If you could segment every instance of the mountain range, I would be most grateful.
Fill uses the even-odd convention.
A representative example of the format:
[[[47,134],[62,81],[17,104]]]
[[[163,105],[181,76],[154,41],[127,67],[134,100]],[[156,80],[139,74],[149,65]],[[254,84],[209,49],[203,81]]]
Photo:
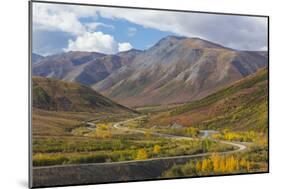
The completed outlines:
[[[66,81],[77,82],[88,86],[109,98],[123,105],[131,107],[138,106],[177,103],[181,103],[200,99],[236,81],[256,72],[257,70],[268,66],[268,54],[264,51],[241,51],[229,48],[198,38],[190,38],[173,36],[169,36],[162,39],[149,49],[142,51],[133,49],[129,51],[118,53],[113,55],[109,55],[93,52],[69,52],[51,56],[43,57],[40,61],[33,65],[32,71],[34,76],[50,77]]]

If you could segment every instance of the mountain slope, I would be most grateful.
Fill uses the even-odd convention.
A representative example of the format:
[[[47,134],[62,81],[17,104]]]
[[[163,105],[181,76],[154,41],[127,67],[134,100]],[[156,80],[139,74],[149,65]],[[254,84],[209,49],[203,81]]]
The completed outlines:
[[[267,66],[267,53],[263,52],[242,51],[238,51],[224,47],[220,45],[197,38],[189,38],[170,36],[161,40],[154,46],[146,51],[138,54],[131,63],[115,71],[103,80],[93,85],[94,89],[124,105],[131,106],[139,106],[155,104],[159,104],[180,103],[194,100],[202,98],[223,87],[248,75],[254,73],[260,68]]]
[[[32,64],[35,64],[41,61],[44,57],[45,56],[38,55],[40,54],[32,53],[31,58]]]
[[[75,78],[81,73],[88,62],[96,59],[106,55],[102,54],[93,52],[80,52],[76,51],[78,52],[70,52],[46,57],[38,62],[36,65],[33,65],[32,70],[33,75],[35,76],[50,77],[62,80],[73,81],[75,81]]]
[[[33,107],[46,110],[63,111],[68,111],[91,112],[112,112],[116,113],[127,112],[135,112],[128,108],[118,104],[103,96],[88,87],[81,85],[77,83],[68,82],[40,77],[32,77],[33,85]]]
[[[67,81],[74,81],[90,86],[95,90],[121,104],[132,107],[138,106],[164,104],[181,103],[200,99],[236,81],[256,72],[259,69],[268,66],[267,52],[243,51],[234,50],[202,39],[171,36],[162,39],[150,49],[144,51],[132,50],[111,55],[107,55],[91,52],[70,52],[52,56],[46,57],[33,66],[33,76],[49,77]]]
[[[36,65],[33,65],[32,71],[34,76],[50,77],[66,81],[74,81],[78,82],[82,84],[89,85],[95,83],[104,79],[109,75],[116,70],[130,62],[140,51],[136,50],[132,50],[120,53],[116,55],[107,55],[99,53],[91,52],[69,52],[51,56],[46,57],[42,60],[38,61]]]
[[[268,73],[267,68],[258,71],[254,74],[240,80],[231,85],[200,100],[194,101],[178,107],[174,108],[168,112],[164,112],[153,116],[150,121],[150,125],[165,125],[175,123],[181,124],[185,126],[197,126],[206,129],[221,129],[228,128],[234,130],[251,130],[266,131],[268,128]]]

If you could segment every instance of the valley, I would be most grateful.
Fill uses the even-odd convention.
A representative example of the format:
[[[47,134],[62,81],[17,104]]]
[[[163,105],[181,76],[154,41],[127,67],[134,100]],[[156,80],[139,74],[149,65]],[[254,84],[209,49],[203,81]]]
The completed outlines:
[[[112,102],[108,104],[102,102],[103,98],[96,93],[94,97],[99,97],[100,105],[90,111],[86,105],[84,113],[80,108],[72,112],[68,110],[59,108],[57,104],[57,94],[42,107],[46,108],[33,108],[33,161],[36,171],[52,169],[58,166],[67,166],[74,167],[81,164],[96,164],[116,166],[127,165],[126,163],[135,162],[141,165],[143,162],[170,161],[177,161],[182,160],[180,164],[169,164],[158,178],[202,175],[207,174],[226,174],[240,172],[261,172],[267,170],[267,154],[268,150],[267,141],[267,97],[267,72],[265,68],[256,73],[200,100],[189,103],[168,105],[138,107],[135,111]],[[57,85],[62,82],[43,78],[41,82],[36,77],[34,83],[42,87],[48,95],[50,91],[46,85],[45,81],[51,86]],[[81,99],[72,101],[77,93],[71,94],[71,102],[81,103]],[[214,169],[214,163],[221,162],[223,167]],[[234,162],[236,166],[229,168],[225,168],[230,161]],[[35,88],[35,93],[45,94]],[[58,108],[50,110],[49,106]],[[208,168],[201,167],[206,163]],[[72,91],[74,85],[69,84]],[[76,83],[76,88],[81,88]],[[69,90],[66,86],[63,90]]]
[[[268,168],[268,66],[266,52],[237,51],[197,38],[187,38],[168,36],[146,51],[132,50],[112,55],[90,52],[70,52],[45,57],[34,55],[32,86],[32,123],[33,169],[34,183],[41,187],[45,183],[61,183],[59,179],[64,174],[65,184],[77,183],[77,179],[83,183],[90,183],[115,181],[187,177],[242,173],[266,172]],[[102,167],[110,167],[115,174],[95,170]],[[134,173],[137,169],[140,173]]]

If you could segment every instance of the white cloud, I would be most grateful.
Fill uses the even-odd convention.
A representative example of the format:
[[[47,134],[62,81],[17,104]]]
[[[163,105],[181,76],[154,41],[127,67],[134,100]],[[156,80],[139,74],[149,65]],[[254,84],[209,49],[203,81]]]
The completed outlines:
[[[115,26],[106,24],[99,22],[93,22],[85,24],[88,31],[93,31],[91,32],[95,31],[100,27],[108,28],[113,29],[115,28],[113,27]]]
[[[130,43],[119,43],[115,41],[114,37],[108,34],[104,34],[104,33],[96,30],[100,27],[105,27],[109,28],[114,29],[114,26],[106,24],[99,22],[93,22],[84,24],[83,25],[79,19],[89,17],[93,19],[97,17],[97,10],[93,9],[93,7],[74,6],[68,5],[62,5],[34,3],[33,12],[33,19],[34,27],[33,27],[35,31],[56,31],[65,32],[72,35],[77,38],[73,40],[72,39],[68,40],[68,44],[67,48],[62,49],[65,51],[91,51],[103,53],[108,54],[112,54],[117,53],[119,49],[123,51],[128,50],[132,47]]]
[[[229,47],[237,49],[253,50],[257,50],[267,45],[267,18],[258,17],[240,16],[196,13],[180,12],[172,12],[164,11],[146,10],[124,9],[120,9],[100,8],[99,12],[101,16],[112,19],[124,19],[136,24],[141,25],[146,28],[151,28],[163,31],[171,32],[182,36],[203,38],[223,45]]]
[[[68,45],[68,47],[63,51],[85,51],[98,52],[108,54],[113,54],[117,52],[118,50],[118,45],[113,36],[99,32],[92,32],[94,33],[88,32],[86,32],[82,35],[77,37],[76,40],[69,40]]]
[[[118,46],[118,51],[121,52],[131,50],[133,47],[130,43],[126,42],[124,43],[119,43]]]
[[[118,52],[127,51],[133,48],[133,47],[130,43],[126,42],[122,43],[117,43],[117,42],[114,38],[114,37],[108,34],[104,34],[103,32],[85,32],[84,34],[79,36],[74,40],[69,40],[68,43],[68,47],[63,49],[65,52],[70,51],[78,51],[97,52],[107,54],[114,54]]]
[[[34,29],[37,30],[61,31],[73,34],[74,35],[80,35],[84,33],[86,31],[85,28],[80,22],[75,12],[71,11],[64,10],[57,7],[58,6],[43,4],[35,4],[34,6],[33,17]]]
[[[52,4],[34,3],[34,15],[33,19],[34,23],[34,29],[51,30],[56,30],[70,33],[76,36],[83,36],[85,32],[95,32],[100,25],[94,22],[91,24],[86,25],[81,23],[79,19],[82,18],[90,18],[96,21],[98,17],[102,17],[110,19],[123,19],[142,26],[146,28],[152,28],[162,31],[166,31],[189,37],[200,37],[232,48],[250,50],[258,50],[264,47],[267,47],[267,19],[254,17],[227,15],[222,15],[195,13],[162,11],[112,8],[99,7],[66,5]]]

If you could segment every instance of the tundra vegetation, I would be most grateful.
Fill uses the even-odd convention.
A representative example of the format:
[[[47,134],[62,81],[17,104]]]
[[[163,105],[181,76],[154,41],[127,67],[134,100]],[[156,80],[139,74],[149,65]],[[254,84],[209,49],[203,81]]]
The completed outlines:
[[[154,130],[150,129],[151,130],[144,129],[144,133],[136,133],[132,131],[125,131],[117,129],[112,126],[115,123],[107,122],[100,123],[96,122],[95,128],[82,124],[76,127],[63,131],[67,134],[61,136],[41,137],[35,137],[33,141],[33,166],[41,166],[65,164],[94,163],[110,162],[136,160],[142,160],[152,158],[196,154],[208,152],[215,152],[233,150],[232,146],[209,140],[191,140],[167,139],[153,134]],[[137,119],[123,124],[122,127],[131,128],[136,128],[138,124],[144,122]],[[139,128],[143,128],[143,126],[139,126]]]
[[[180,104],[162,105],[139,107],[133,110],[117,104],[91,91],[85,87],[80,88],[76,85],[66,86],[71,89],[71,95],[67,98],[72,98],[77,91],[83,90],[86,94],[70,103],[64,99],[53,99],[67,93],[67,91],[61,91],[60,95],[54,95],[46,85],[57,83],[54,81],[43,82],[39,80],[34,82],[33,93],[34,98],[37,102],[33,108],[32,120],[33,124],[33,166],[51,166],[68,164],[99,163],[127,161],[139,161],[154,158],[170,157],[208,153],[208,156],[194,158],[183,164],[176,164],[163,173],[162,177],[176,177],[259,172],[268,170],[268,104],[267,71],[263,69],[252,75],[214,93],[204,98],[190,102]],[[243,144],[247,146],[246,150],[231,154],[224,154],[218,153],[232,151],[238,148],[220,141],[230,141]],[[202,136],[202,130],[215,130],[216,132],[206,137]],[[74,110],[69,109],[69,104],[77,104]],[[97,107],[92,111],[91,106]],[[55,88],[62,88],[57,84]],[[98,98],[99,103],[95,103]]]

